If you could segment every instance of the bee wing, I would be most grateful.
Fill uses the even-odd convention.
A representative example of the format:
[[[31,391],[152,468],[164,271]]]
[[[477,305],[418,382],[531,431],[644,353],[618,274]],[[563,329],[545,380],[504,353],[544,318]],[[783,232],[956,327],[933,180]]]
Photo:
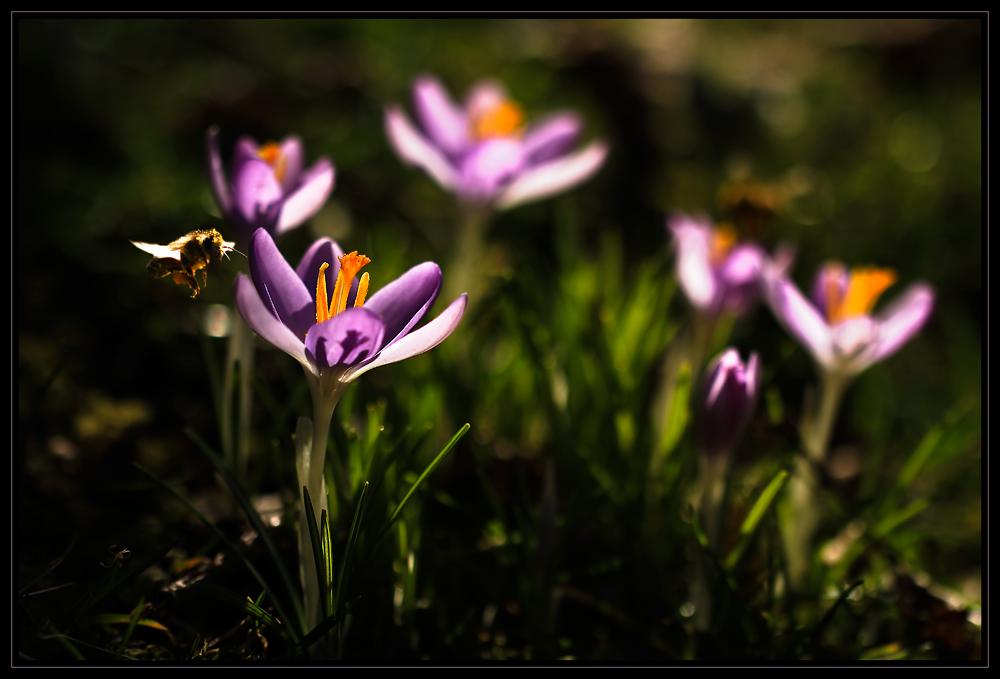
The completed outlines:
[[[180,261],[180,249],[173,244],[167,245],[163,245],[141,242],[130,241],[134,245],[141,250],[148,253],[157,258],[171,258]]]

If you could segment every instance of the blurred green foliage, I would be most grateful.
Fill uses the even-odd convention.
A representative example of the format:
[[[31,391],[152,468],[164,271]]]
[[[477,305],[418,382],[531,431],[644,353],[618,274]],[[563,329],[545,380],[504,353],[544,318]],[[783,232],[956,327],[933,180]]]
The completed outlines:
[[[98,581],[109,545],[126,545],[142,559],[181,537],[154,579],[127,582],[73,651],[21,611],[21,659],[106,661],[118,648],[132,658],[260,658],[260,643],[233,633],[241,614],[205,606],[179,583],[198,567],[256,600],[261,591],[234,560],[215,565],[216,537],[130,465],[135,460],[188,493],[236,542],[245,528],[221,495],[210,464],[181,432],[189,425],[209,440],[218,431],[204,361],[222,361],[224,342],[201,332],[208,304],[230,304],[235,261],[216,267],[198,301],[167,280],[152,280],[130,239],[165,243],[195,228],[225,228],[212,201],[204,161],[205,131],[219,124],[225,161],[241,134],[263,141],[300,134],[310,163],[327,154],[338,171],[335,192],[323,211],[280,243],[291,262],[319,235],[370,255],[373,290],[422,260],[439,261],[446,281],[457,216],[453,198],[395,156],[383,135],[383,106],[398,102],[411,111],[412,78],[435,73],[457,98],[482,77],[500,80],[531,118],[559,109],[577,109],[586,121],[586,138],[606,138],[612,150],[607,164],[585,187],[498,215],[487,235],[486,288],[451,339],[427,355],[366,374],[335,413],[334,449],[355,461],[376,443],[375,419],[398,442],[406,426],[430,435],[390,488],[406,488],[464,421],[473,429],[409,505],[386,554],[395,567],[369,575],[374,598],[353,623],[346,660],[552,659],[669,662],[685,658],[971,658],[963,609],[981,602],[982,183],[982,36],[980,19],[146,19],[16,16],[14,258],[18,343],[15,550],[20,581],[29,581],[76,538],[73,550],[37,587]],[[657,438],[653,408],[664,352],[686,322],[686,305],[677,288],[663,218],[674,209],[725,217],[721,185],[752,180],[772,189],[777,198],[769,228],[757,234],[768,248],[787,242],[798,248],[793,278],[804,287],[825,258],[896,268],[901,288],[920,278],[935,286],[938,301],[930,324],[900,352],[854,381],[835,430],[814,599],[795,602],[774,589],[780,560],[776,519],[766,515],[727,589],[733,626],[704,639],[691,634],[685,609],[696,542],[684,515],[697,466],[687,437],[649,473]],[[804,390],[815,381],[808,357],[762,309],[732,326],[731,344],[761,353],[773,422],[762,405],[737,453],[729,487],[732,540],[754,502],[795,451]],[[291,437],[296,417],[310,413],[306,384],[293,360],[260,343],[249,493],[296,497]],[[278,546],[294,564],[295,539],[286,519],[277,533]],[[920,617],[922,609],[951,624],[951,638]],[[58,590],[31,597],[41,611],[65,594]],[[858,577],[864,580],[827,620],[822,617]],[[116,637],[100,619],[132,621]],[[168,626],[172,638],[147,623],[150,616]],[[263,549],[249,537],[250,560]]]

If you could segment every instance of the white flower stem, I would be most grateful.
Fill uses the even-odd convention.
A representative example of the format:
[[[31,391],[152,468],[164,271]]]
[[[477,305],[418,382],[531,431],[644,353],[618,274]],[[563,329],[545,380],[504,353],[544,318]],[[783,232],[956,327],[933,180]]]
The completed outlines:
[[[470,304],[474,300],[478,300],[484,283],[481,270],[482,264],[483,241],[493,210],[487,206],[469,205],[462,205],[459,226],[458,244],[450,267],[445,276],[446,283],[445,298],[452,299],[463,293],[468,293]]]
[[[325,458],[332,417],[337,404],[347,385],[334,376],[317,377],[307,372],[306,376],[312,393],[314,417],[312,423],[302,417],[299,422],[296,441],[298,482],[300,487],[304,486],[308,491],[314,514],[312,518],[319,528],[323,511],[328,509],[327,493],[324,481]],[[299,531],[300,575],[302,581],[306,618],[310,631],[321,621],[321,589],[316,571],[314,558],[305,509],[304,497],[300,497],[302,510],[300,514]]]
[[[783,522],[786,528],[786,547],[789,575],[792,587],[798,590],[802,586],[808,573],[812,552],[812,540],[820,518],[819,478],[816,471],[825,464],[829,441],[842,398],[850,379],[844,375],[822,371],[821,376],[821,394],[815,417],[805,416],[801,427],[802,445],[806,454],[796,458],[794,474],[790,482],[790,509]]]

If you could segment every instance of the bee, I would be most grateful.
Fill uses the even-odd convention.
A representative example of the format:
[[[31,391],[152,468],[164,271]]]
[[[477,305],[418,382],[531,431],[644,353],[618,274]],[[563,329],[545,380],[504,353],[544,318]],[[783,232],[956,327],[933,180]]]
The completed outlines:
[[[207,286],[207,265],[228,256],[228,251],[234,251],[235,243],[224,241],[222,235],[216,229],[192,231],[167,245],[131,241],[136,247],[154,256],[146,266],[150,277],[159,278],[172,274],[177,285],[186,284],[192,289],[192,298],[196,297],[201,289],[194,274],[202,269],[203,286]]]

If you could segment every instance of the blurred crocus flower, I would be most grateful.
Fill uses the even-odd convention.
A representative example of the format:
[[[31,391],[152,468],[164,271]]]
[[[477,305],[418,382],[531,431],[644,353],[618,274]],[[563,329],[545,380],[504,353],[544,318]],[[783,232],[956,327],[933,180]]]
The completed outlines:
[[[750,243],[738,244],[734,229],[727,226],[713,227],[707,218],[679,214],[668,219],[667,228],[673,235],[677,250],[677,275],[681,286],[690,302],[699,313],[713,318],[723,311],[737,315],[745,313],[759,298],[761,273],[765,262],[783,272],[791,266],[793,252],[787,248],[778,249],[773,262],[759,245]]]
[[[735,349],[730,348],[712,360],[707,367],[699,399],[698,436],[701,447],[705,454],[715,459],[727,457],[738,441],[754,410],[760,391],[761,369],[757,352],[751,353],[748,361],[744,363]]]
[[[791,334],[808,349],[826,375],[850,378],[895,352],[923,327],[933,309],[934,295],[929,285],[916,282],[900,297],[878,314],[871,313],[880,295],[895,282],[896,276],[892,269],[856,268],[849,272],[839,262],[829,262],[821,267],[813,288],[813,301],[807,300],[783,273],[766,268],[763,278],[766,297],[775,315]]]
[[[399,107],[391,105],[386,112],[386,129],[392,145],[404,161],[423,168],[440,185],[469,203],[490,205],[502,209],[554,195],[583,182],[596,172],[604,162],[608,149],[603,142],[594,142],[579,151],[571,151],[582,130],[582,124],[577,115],[567,112],[555,114],[531,126],[525,126],[522,108],[507,97],[502,88],[494,82],[484,81],[474,86],[461,107],[455,103],[439,81],[428,75],[417,79],[414,88],[415,109],[420,128],[415,127]]]
[[[256,229],[263,228],[273,235],[278,235],[301,224],[320,209],[331,193],[335,178],[334,166],[327,157],[320,158],[309,170],[304,170],[304,151],[299,137],[289,136],[280,143],[268,143],[260,146],[249,137],[242,137],[237,142],[231,167],[232,182],[227,181],[219,149],[217,128],[211,127],[207,136],[207,154],[213,194],[224,218],[229,221],[237,232],[237,242],[245,245]]]
[[[297,268],[293,269],[279,252],[270,234],[259,228],[251,239],[248,253],[251,277],[239,273],[235,288],[236,303],[243,318],[258,335],[296,359],[319,387],[324,398],[338,396],[350,381],[373,368],[405,359],[427,351],[446,339],[456,328],[465,310],[467,298],[462,294],[435,319],[418,330],[413,329],[435,302],[441,285],[441,270],[432,261],[417,265],[368,298],[368,273],[356,280],[359,270],[371,260],[356,253],[345,254],[333,240],[321,239],[308,249]]]

